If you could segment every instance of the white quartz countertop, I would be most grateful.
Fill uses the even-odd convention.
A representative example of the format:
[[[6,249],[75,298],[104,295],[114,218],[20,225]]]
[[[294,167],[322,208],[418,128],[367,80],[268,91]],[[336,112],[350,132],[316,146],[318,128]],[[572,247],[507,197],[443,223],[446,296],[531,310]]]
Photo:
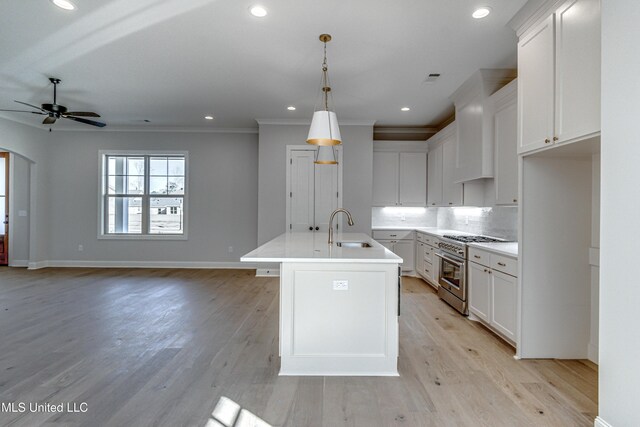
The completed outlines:
[[[519,257],[518,256],[518,242],[505,242],[501,243],[469,243],[468,246],[477,248],[485,250],[499,254],[515,258]]]
[[[335,233],[334,242],[330,247],[327,242],[328,238],[328,233],[298,232],[290,232],[281,235],[266,243],[242,257],[240,262],[307,262],[330,263],[403,263],[402,259],[364,233]],[[337,246],[336,242],[355,242],[368,242],[373,247],[367,248],[346,248]]]
[[[420,232],[438,237],[441,237],[446,234],[461,235],[471,235],[474,233],[470,233],[456,230],[438,228],[436,227],[428,227],[406,226],[373,226],[372,229],[374,231],[397,230],[408,230]]]

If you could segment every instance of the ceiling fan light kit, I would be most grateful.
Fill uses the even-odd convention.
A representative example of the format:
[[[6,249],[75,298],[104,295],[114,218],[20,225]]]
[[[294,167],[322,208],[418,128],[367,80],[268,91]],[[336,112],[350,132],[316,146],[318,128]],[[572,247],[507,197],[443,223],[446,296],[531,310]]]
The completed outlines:
[[[39,111],[16,110],[6,109],[0,109],[0,111],[13,112],[23,112],[41,115],[46,115],[42,123],[46,125],[52,125],[60,118],[67,119],[97,127],[106,127],[105,123],[100,122],[83,118],[84,117],[99,117],[101,116],[94,112],[76,111],[69,112],[67,107],[62,105],[57,104],[57,85],[61,83],[61,80],[57,78],[49,78],[49,80],[54,86],[54,90],[53,103],[44,103],[40,107],[20,101],[15,100],[14,102],[31,107]]]
[[[322,34],[319,38],[324,45],[324,58],[322,66],[322,78],[321,89],[322,93],[320,97],[322,106],[321,109],[315,108],[310,128],[306,142],[310,144],[319,146],[316,155],[316,164],[337,164],[337,157],[333,147],[342,143],[336,112],[330,108],[330,99],[333,105],[333,100],[328,75],[328,69],[326,51],[326,45],[331,39],[330,34]]]

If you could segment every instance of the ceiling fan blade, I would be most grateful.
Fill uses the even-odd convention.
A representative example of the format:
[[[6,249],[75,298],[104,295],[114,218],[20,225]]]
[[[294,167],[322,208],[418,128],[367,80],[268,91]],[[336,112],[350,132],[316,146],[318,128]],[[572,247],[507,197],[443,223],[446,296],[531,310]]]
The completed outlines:
[[[56,117],[48,116],[43,120],[43,124],[47,125],[52,124],[56,122]]]
[[[86,117],[100,117],[100,115],[94,112],[67,112],[63,115],[65,116],[69,116]]]
[[[64,116],[64,118],[72,120],[94,126],[101,127],[105,127],[106,125],[107,124],[91,120],[70,116]]]
[[[46,111],[40,107],[30,104],[23,102],[15,100],[13,101],[20,104],[26,105],[41,111],[44,112]]]
[[[0,111],[7,112],[23,112],[35,114],[42,115],[46,114],[45,113],[37,111],[18,110],[6,109],[0,109]]]

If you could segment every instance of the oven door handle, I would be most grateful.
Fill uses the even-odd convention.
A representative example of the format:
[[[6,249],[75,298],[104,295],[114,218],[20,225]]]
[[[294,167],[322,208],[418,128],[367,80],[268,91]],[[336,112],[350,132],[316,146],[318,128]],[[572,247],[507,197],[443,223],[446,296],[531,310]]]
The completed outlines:
[[[435,253],[436,256],[449,262],[461,268],[463,267],[464,263],[461,263],[451,258],[450,258],[438,253]]]

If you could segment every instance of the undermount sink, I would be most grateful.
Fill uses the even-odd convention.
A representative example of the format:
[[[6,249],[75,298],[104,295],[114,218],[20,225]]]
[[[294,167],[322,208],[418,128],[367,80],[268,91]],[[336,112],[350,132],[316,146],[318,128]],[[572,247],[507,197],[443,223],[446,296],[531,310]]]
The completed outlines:
[[[370,248],[373,246],[367,242],[337,242],[337,246],[339,247],[352,248]]]

